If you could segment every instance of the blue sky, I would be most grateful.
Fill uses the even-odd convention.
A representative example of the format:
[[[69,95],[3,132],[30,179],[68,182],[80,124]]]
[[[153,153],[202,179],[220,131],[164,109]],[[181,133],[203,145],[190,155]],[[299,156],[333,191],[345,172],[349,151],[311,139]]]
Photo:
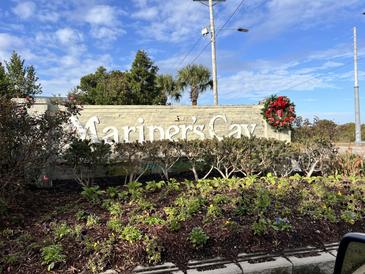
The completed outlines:
[[[228,0],[215,6],[216,22],[217,29],[227,22],[225,29],[218,32],[217,43],[218,73],[220,104],[255,104],[263,98],[274,93],[289,96],[296,105],[298,114],[312,119],[314,115],[341,123],[353,121],[353,43],[352,26],[358,28],[359,70],[362,121],[365,122],[365,15],[365,2],[361,0],[307,0],[247,0],[240,6],[241,0]],[[159,68],[161,73],[175,74],[177,70],[193,61],[211,67],[211,57],[210,46],[201,51],[209,41],[200,35],[202,27],[209,25],[209,12],[207,7],[191,0],[123,0],[119,1],[77,0],[45,0],[23,1],[0,0],[0,60],[8,59],[13,50],[19,52],[26,61],[36,67],[43,89],[43,95],[65,94],[78,84],[80,77],[95,70],[100,64],[110,69],[128,70],[138,48],[146,50]],[[213,104],[213,98],[209,91],[200,97],[199,104]],[[248,34],[234,31],[235,27],[249,28]],[[187,94],[179,104],[189,104]],[[238,7],[240,7],[231,19],[227,21]]]

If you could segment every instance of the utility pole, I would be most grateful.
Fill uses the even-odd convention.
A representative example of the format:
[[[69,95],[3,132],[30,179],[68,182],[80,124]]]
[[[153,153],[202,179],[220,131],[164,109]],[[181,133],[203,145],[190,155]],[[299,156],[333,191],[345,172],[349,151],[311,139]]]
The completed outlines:
[[[354,42],[354,89],[355,109],[355,143],[360,145],[361,141],[361,131],[360,110],[360,103],[359,92],[358,71],[357,48],[357,36],[356,27],[353,28]]]
[[[213,87],[214,105],[217,106],[218,104],[218,89],[217,72],[216,53],[216,45],[215,32],[214,19],[213,0],[209,0],[210,21],[211,44],[212,60],[212,71],[213,83]]]
[[[208,2],[210,17],[210,26],[211,44],[212,64],[212,69],[213,87],[214,105],[218,106],[218,90],[217,71],[216,50],[216,38],[214,20],[214,9],[213,11],[214,2],[223,2],[226,0],[192,0],[195,1],[200,2],[206,6],[205,2],[209,1]]]

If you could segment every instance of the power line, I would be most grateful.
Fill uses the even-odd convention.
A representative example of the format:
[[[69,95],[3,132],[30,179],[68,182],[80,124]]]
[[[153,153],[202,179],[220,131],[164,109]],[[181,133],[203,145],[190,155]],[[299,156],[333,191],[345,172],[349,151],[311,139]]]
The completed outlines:
[[[217,37],[219,33],[226,25],[227,25],[238,11],[239,11],[245,0],[241,0],[241,1],[234,11],[229,17],[223,25],[219,28],[217,32]]]
[[[199,36],[195,43],[193,45],[190,49],[181,60],[175,67],[177,71],[179,67],[181,67],[186,59],[197,46],[200,42],[201,40],[201,36]],[[219,17],[219,14],[215,14],[215,16],[218,20]],[[203,2],[198,2],[201,3]],[[205,46],[204,49],[206,48]]]
[[[176,70],[183,66],[184,62],[186,59],[198,45],[199,43],[200,45],[201,37],[200,35],[194,44],[181,60],[177,65],[176,63]],[[218,19],[220,14],[215,12],[214,18]],[[206,49],[207,45],[206,45],[202,51],[204,51]],[[190,64],[193,62],[188,63]],[[198,2],[201,3],[203,2]],[[210,44],[209,42],[208,45]],[[194,60],[196,60],[195,58]]]
[[[190,49],[181,60],[179,63],[180,64],[176,66],[176,70],[177,69],[181,66],[182,66],[187,57],[188,57],[195,48],[200,42],[201,41],[201,37],[198,37],[198,39],[196,41]]]
[[[238,12],[245,0],[241,0],[241,1],[234,11],[229,17],[226,21],[217,31],[216,38],[217,38],[220,32],[231,20],[237,12]],[[202,54],[209,45],[210,45],[211,41],[209,41],[201,50],[195,58],[190,62],[188,63],[190,64],[194,63]]]

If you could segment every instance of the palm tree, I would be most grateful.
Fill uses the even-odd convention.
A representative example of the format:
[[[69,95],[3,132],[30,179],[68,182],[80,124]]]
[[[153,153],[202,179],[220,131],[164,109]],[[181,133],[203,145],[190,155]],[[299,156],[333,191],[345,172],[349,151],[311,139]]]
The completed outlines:
[[[200,93],[202,93],[208,89],[208,88],[212,88],[212,84],[211,75],[209,69],[201,65],[187,65],[187,66],[178,71],[178,77],[177,82],[178,88],[182,91],[190,87],[190,98],[193,106],[197,106],[197,101]]]
[[[161,74],[163,75],[159,75],[156,77],[156,81],[157,89],[158,87],[161,91],[161,92],[166,98],[170,98],[172,100],[179,101],[182,95],[180,90],[178,90],[176,86],[176,82],[171,75],[167,74]]]

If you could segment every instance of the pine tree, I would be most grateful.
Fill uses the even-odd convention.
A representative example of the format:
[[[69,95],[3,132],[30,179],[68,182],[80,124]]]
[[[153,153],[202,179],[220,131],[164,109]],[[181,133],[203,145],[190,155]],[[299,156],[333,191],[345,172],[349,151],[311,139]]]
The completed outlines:
[[[161,95],[161,90],[157,87],[156,82],[158,67],[154,65],[152,61],[148,56],[146,52],[142,50],[138,50],[133,63],[130,71],[128,74],[128,80],[130,84],[131,93],[132,99],[132,104],[141,105],[147,105],[156,104],[158,105],[166,103],[166,97]]]
[[[36,75],[35,69],[32,65],[28,67],[25,66],[24,61],[16,52],[13,52],[9,62],[5,62],[6,64],[6,73],[9,83],[9,96],[14,97],[18,97],[22,98],[28,96],[33,96],[42,92],[41,86],[38,82],[38,78]]]
[[[5,96],[7,96],[9,93],[9,82],[6,74],[5,69],[1,62],[0,63],[0,97]]]

